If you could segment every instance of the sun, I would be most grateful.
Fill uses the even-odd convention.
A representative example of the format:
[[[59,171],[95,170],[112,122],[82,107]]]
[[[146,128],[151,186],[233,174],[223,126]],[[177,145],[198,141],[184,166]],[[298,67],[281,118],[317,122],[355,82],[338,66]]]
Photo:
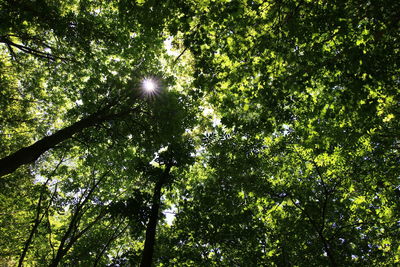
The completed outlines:
[[[158,87],[156,82],[152,79],[148,78],[144,78],[142,82],[142,87],[145,93],[148,94],[154,94],[156,92],[157,88]]]
[[[142,98],[149,99],[154,99],[161,93],[162,89],[161,81],[155,77],[151,77],[147,76],[148,77],[143,77],[140,82],[140,88],[139,86],[140,91],[140,95]]]

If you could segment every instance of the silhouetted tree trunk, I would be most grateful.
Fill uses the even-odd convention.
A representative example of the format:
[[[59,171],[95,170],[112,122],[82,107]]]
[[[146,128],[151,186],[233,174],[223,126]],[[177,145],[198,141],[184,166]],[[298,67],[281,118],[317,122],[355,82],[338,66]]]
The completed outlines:
[[[161,202],[161,192],[162,188],[168,180],[169,175],[171,166],[167,165],[159,180],[156,184],[153,192],[152,205],[149,221],[147,225],[146,233],[146,237],[143,251],[142,256],[140,267],[151,267],[155,243],[155,239],[156,229],[158,221],[159,210]]]

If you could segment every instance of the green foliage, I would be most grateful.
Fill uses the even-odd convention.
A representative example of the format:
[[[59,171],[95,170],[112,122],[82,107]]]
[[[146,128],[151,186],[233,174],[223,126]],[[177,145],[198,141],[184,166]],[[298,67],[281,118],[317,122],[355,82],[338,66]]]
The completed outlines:
[[[245,0],[215,1],[194,0],[164,1],[143,0],[131,1],[50,1],[0,0],[0,154],[3,158],[94,114],[102,114],[107,119],[78,131],[41,155],[34,164],[25,165],[0,179],[0,265],[51,266],[131,266],[140,262],[155,189],[161,183],[164,172],[170,167],[170,178],[163,184],[154,260],[154,266],[394,266],[400,262],[399,223],[399,98],[399,4],[392,1],[249,1]],[[154,79],[159,86],[153,96],[142,92],[141,81],[145,78]],[[172,51],[163,44],[166,39],[172,40]],[[172,223],[164,214],[175,213]]]

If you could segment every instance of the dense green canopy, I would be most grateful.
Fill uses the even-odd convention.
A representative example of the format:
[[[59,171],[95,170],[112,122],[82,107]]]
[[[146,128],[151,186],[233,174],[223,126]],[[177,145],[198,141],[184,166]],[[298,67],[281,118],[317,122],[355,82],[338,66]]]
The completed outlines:
[[[61,1],[49,0],[0,0],[0,192],[0,265],[9,266],[359,266],[397,266],[400,261],[400,2],[385,0],[370,1],[342,0],[317,1],[207,0],[120,0],[116,1],[86,0]],[[143,81],[154,81],[155,90],[146,90]]]

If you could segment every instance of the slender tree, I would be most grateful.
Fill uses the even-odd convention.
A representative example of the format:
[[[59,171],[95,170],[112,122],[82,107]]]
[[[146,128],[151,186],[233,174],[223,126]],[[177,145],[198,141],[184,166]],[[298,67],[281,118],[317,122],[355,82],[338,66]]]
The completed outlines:
[[[157,181],[153,190],[152,203],[149,220],[147,226],[145,236],[145,240],[140,267],[151,267],[152,265],[154,249],[156,241],[156,232],[160,210],[161,200],[162,194],[162,190],[165,184],[167,183],[170,176],[171,165],[166,165],[164,170],[161,174]]]

